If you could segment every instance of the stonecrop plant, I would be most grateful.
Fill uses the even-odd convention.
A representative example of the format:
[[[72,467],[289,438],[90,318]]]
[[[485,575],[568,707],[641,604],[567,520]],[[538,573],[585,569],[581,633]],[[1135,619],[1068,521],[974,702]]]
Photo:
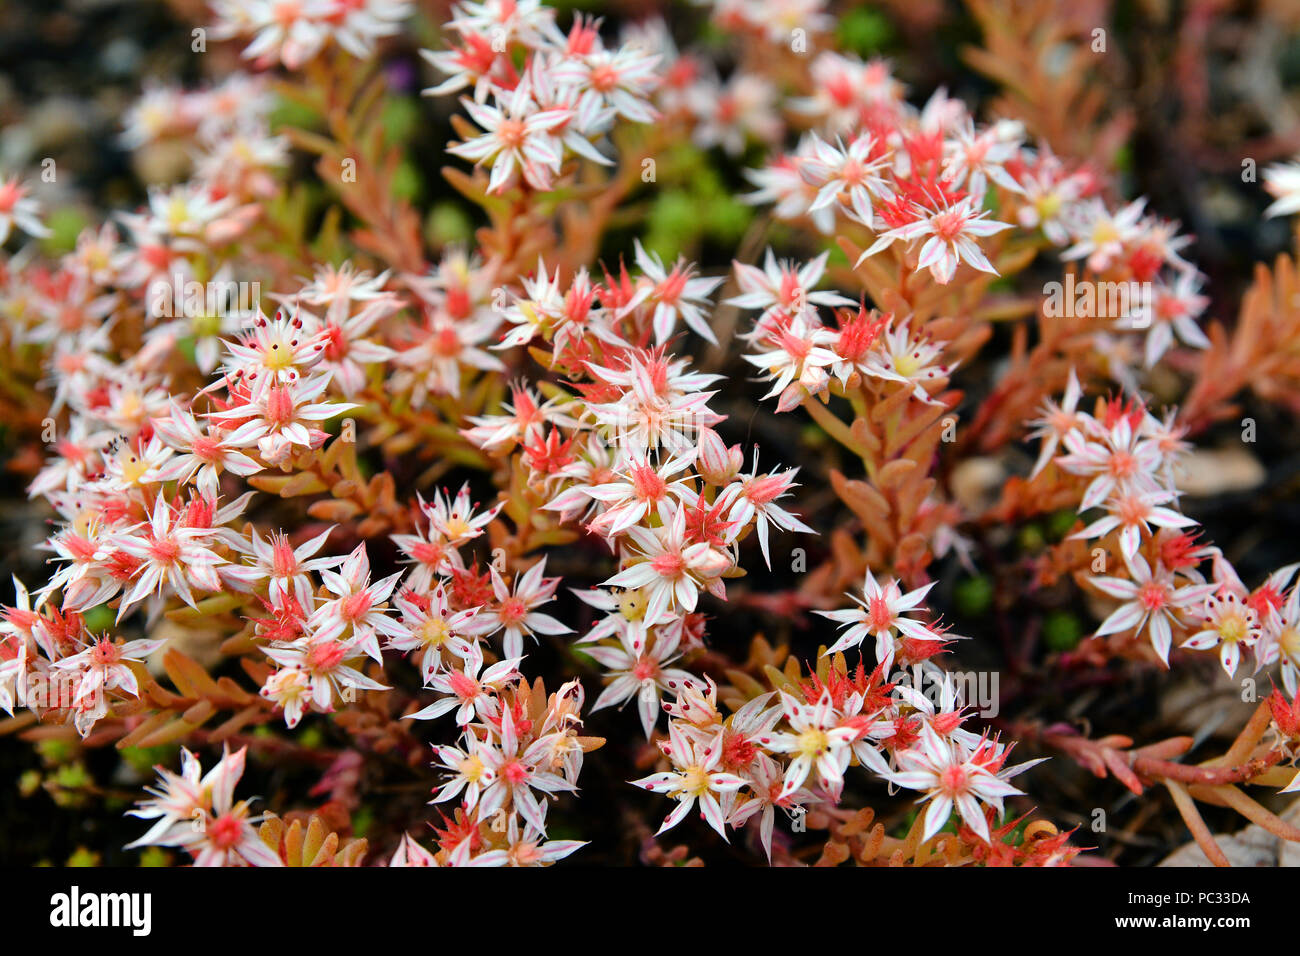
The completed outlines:
[[[13,582],[0,615],[0,741],[25,804],[99,821],[76,853],[97,861],[208,865],[548,866],[556,863],[1075,866],[1191,839],[1211,863],[1228,864],[1218,831],[1254,823],[1282,841],[1300,841],[1286,794],[1300,790],[1300,548],[1284,540],[1282,566],[1239,560],[1199,519],[1210,437],[1256,441],[1245,401],[1293,432],[1300,407],[1300,278],[1289,255],[1259,267],[1239,304],[1210,292],[1193,235],[1127,186],[1117,155],[1131,127],[1088,79],[1119,58],[1102,27],[1047,1],[972,0],[963,94],[905,83],[889,59],[855,53],[853,38],[886,15],[812,0],[722,0],[603,15],[527,0],[216,0],[174,4],[190,73],[146,79],[117,119],[115,148],[134,160],[139,194],[97,207],[69,233],[54,185],[72,176],[53,159],[0,170],[0,439],[40,540],[11,537]],[[1274,162],[1249,186],[1281,221],[1300,212],[1300,165]],[[1181,734],[1148,719],[1176,689],[1228,703]]]

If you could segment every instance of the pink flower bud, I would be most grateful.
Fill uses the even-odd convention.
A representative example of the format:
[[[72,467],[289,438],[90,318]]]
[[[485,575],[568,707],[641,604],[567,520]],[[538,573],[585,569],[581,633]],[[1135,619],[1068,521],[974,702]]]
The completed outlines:
[[[727,572],[732,566],[732,562],[729,556],[717,550],[710,548],[694,562],[694,568],[702,578],[715,578]]]
[[[725,486],[738,474],[743,464],[743,452],[738,444],[729,449],[716,431],[705,426],[699,429],[699,453],[696,464],[699,474],[708,482],[716,486]]]

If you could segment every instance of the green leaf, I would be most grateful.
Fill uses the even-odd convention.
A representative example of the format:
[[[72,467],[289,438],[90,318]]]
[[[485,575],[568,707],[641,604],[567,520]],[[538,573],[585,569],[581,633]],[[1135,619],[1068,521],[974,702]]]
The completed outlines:
[[[321,124],[321,117],[316,111],[302,103],[292,101],[281,97],[269,114],[268,121],[272,131],[277,132],[285,127],[295,127],[303,129],[318,128]]]
[[[878,11],[861,7],[857,7],[846,12],[840,19],[836,33],[840,46],[851,50],[861,56],[868,57],[881,51],[894,42],[894,30],[888,19]]]
[[[958,609],[963,617],[979,617],[987,613],[992,605],[993,595],[993,585],[988,577],[980,576],[959,581],[954,590],[954,598]]]
[[[106,631],[113,625],[116,613],[108,604],[102,604],[88,610],[83,617],[86,628],[88,632],[97,634]]]
[[[413,96],[389,99],[382,109],[380,120],[384,133],[384,142],[388,145],[401,145],[409,142],[418,126],[420,119],[419,108]]]
[[[425,226],[426,235],[432,246],[439,247],[451,244],[470,242],[473,235],[473,225],[463,209],[456,203],[446,201],[437,203],[430,211]]]
[[[1077,647],[1083,633],[1083,628],[1078,618],[1072,612],[1058,610],[1049,613],[1044,620],[1043,634],[1046,646],[1052,651],[1068,651]]]
[[[46,255],[59,256],[71,251],[75,248],[78,236],[88,224],[86,217],[76,209],[64,207],[53,210],[45,219],[45,224],[50,230],[50,235],[43,239],[41,245]]]
[[[423,189],[423,183],[421,175],[414,165],[407,160],[403,160],[398,166],[394,173],[390,188],[391,194],[396,198],[411,201],[417,200]]]

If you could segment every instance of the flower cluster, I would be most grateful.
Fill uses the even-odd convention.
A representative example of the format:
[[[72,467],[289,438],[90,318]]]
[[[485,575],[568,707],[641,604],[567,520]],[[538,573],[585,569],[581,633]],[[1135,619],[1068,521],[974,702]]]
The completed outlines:
[[[893,785],[921,792],[927,810],[919,817],[921,841],[930,840],[943,829],[954,812],[978,841],[990,841],[990,823],[1002,815],[1004,797],[1021,793],[1007,781],[1039,761],[1006,766],[1010,747],[961,727],[967,716],[950,684],[944,682],[939,707],[912,687],[883,683],[881,666],[868,674],[862,665],[848,674],[841,663],[827,675],[755,697],[725,717],[718,706],[716,685],[688,680],[678,686],[676,700],[664,706],[670,717],[668,738],[659,745],[672,768],[634,782],[678,803],[659,829],[661,833],[680,823],[693,808],[725,839],[727,829],[756,824],[760,841],[770,859],[777,809],[794,818],[841,802],[849,765],[859,766]],[[1045,855],[1066,861],[1075,851],[1057,849]]]
[[[520,181],[542,192],[551,190],[567,155],[606,165],[613,163],[595,145],[619,119],[636,123],[651,123],[658,114],[648,99],[659,83],[658,55],[633,42],[608,50],[600,37],[598,21],[576,19],[567,36],[556,27],[553,10],[534,2],[467,4],[447,26],[459,34],[459,44],[441,52],[425,51],[425,58],[448,78],[425,93],[435,95],[470,89],[474,95],[461,101],[480,131],[447,151],[478,164],[491,164],[488,193],[500,193]]]
[[[331,46],[364,60],[373,55],[378,41],[396,34],[412,13],[412,4],[407,0],[306,0],[288,4],[274,0],[209,0],[215,20],[213,30],[215,39],[252,38],[241,54],[261,67],[278,63],[291,70],[299,69]]]
[[[1084,848],[1031,809],[1051,787],[1049,754],[1114,777],[1135,794],[1163,781],[1209,857],[1195,801],[1230,807],[1288,834],[1238,784],[1296,790],[1300,745],[1300,562],[1262,573],[1202,530],[1187,474],[1199,433],[1232,414],[1238,390],[1300,410],[1300,283],[1289,260],[1259,272],[1238,333],[1200,320],[1211,304],[1179,226],[1119,194],[1109,166],[1056,131],[1033,83],[987,115],[941,89],[917,105],[888,62],[839,50],[822,0],[717,0],[704,4],[716,42],[688,47],[659,19],[619,27],[578,13],[566,25],[540,0],[457,0],[440,26],[408,0],[214,0],[196,43],[236,41],[193,87],[150,81],[122,117],[119,140],[142,183],[133,208],[113,210],[62,242],[33,179],[0,175],[0,446],[24,484],[45,569],[15,559],[14,598],[0,613],[0,730],[50,738],[49,764],[107,744],[176,756],[132,814],[152,824],[130,847],[203,865],[545,866],[626,843],[646,862],[680,859],[659,837],[776,863],[1068,865]],[[1118,733],[1092,741],[1066,724],[1056,685],[1215,664],[1178,651],[1214,651],[1230,679],[1246,664],[1283,687],[1257,706],[1220,764],[1176,764],[1191,736],[1140,746]],[[233,794],[273,764],[307,792],[283,818]],[[1270,216],[1300,211],[1296,166],[1265,170]],[[959,678],[967,654],[1015,677],[979,701]],[[1088,637],[1040,639],[1044,609],[1094,616]],[[440,170],[458,197],[424,207],[430,152],[464,159]],[[437,51],[407,43],[440,27]],[[437,80],[417,96],[420,58]]]
[[[158,767],[159,785],[130,815],[155,821],[148,831],[130,846],[169,846],[182,848],[191,854],[196,866],[281,866],[281,858],[263,842],[254,826],[259,818],[250,816],[250,800],[234,801],[234,791],[244,772],[247,751],[224,752],[221,760],[205,774],[198,759],[182,747],[180,774]]]
[[[1083,485],[1078,507],[1081,514],[1100,508],[1103,515],[1072,535],[1072,539],[1102,543],[1095,553],[1103,557],[1118,550],[1125,575],[1091,576],[1088,583],[1120,604],[1100,625],[1096,634],[1143,634],[1166,667],[1175,633],[1185,635],[1179,646],[1195,650],[1218,649],[1223,668],[1230,677],[1236,672],[1244,651],[1255,651],[1256,668],[1283,661],[1282,676],[1289,689],[1295,686],[1296,675],[1285,610],[1289,605],[1286,590],[1300,564],[1281,568],[1251,593],[1218,547],[1197,542],[1196,521],[1178,510],[1177,462],[1188,450],[1183,428],[1172,415],[1159,420],[1140,400],[1099,399],[1094,415],[1078,409],[1082,392],[1073,374],[1061,403],[1048,402],[1037,424],[1043,445],[1036,471],[1050,462]],[[1208,579],[1201,569],[1208,562],[1212,568]]]

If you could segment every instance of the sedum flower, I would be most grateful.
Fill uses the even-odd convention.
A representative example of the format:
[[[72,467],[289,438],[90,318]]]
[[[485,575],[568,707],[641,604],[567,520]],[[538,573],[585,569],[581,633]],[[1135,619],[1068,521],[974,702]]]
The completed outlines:
[[[50,231],[40,220],[40,207],[36,200],[27,195],[27,191],[18,177],[14,176],[6,180],[0,178],[0,245],[7,241],[15,225],[32,237],[43,238],[50,235]]]
[[[650,740],[661,709],[661,695],[664,690],[675,690],[690,683],[693,679],[691,672],[668,666],[679,657],[680,638],[672,636],[663,628],[657,629],[647,641],[643,631],[631,628],[617,630],[618,645],[601,644],[583,647],[583,652],[589,655],[605,668],[613,679],[605,688],[592,707],[592,712],[613,706],[620,706],[635,698],[643,732]]]
[[[234,788],[244,773],[246,748],[231,753],[227,749],[214,769],[203,776],[197,759],[185,749],[182,753],[182,774],[178,776],[158,767],[162,786],[153,799],[142,802],[139,809],[128,814],[158,820],[146,835],[128,846],[154,845],[180,847],[191,853],[195,866],[283,866],[281,858],[262,841],[254,825],[258,819],[249,815],[249,801],[234,802]]]
[[[712,584],[731,563],[730,559],[705,543],[690,543],[687,537],[684,508],[677,506],[671,508],[670,518],[659,528],[651,529],[635,526],[628,529],[627,535],[635,549],[631,556],[632,564],[603,582],[606,586],[645,589],[648,596],[644,620],[647,627],[665,620],[670,610],[689,612],[695,609],[700,591]]]
[[[635,242],[636,263],[644,275],[641,291],[625,311],[646,300],[653,305],[652,325],[656,344],[662,344],[669,339],[680,317],[687,327],[713,345],[719,344],[703,312],[709,303],[708,297],[723,281],[723,277],[699,277],[694,275],[694,266],[680,258],[669,271],[656,254],[644,250],[638,238]]]
[[[482,648],[475,642],[467,645],[459,667],[449,666],[433,675],[427,682],[428,688],[446,695],[417,712],[407,715],[409,719],[423,720],[434,719],[456,709],[456,723],[463,728],[476,718],[487,720],[499,713],[500,705],[497,695],[506,684],[519,676],[518,668],[521,658],[507,658],[485,668]]]
[[[917,262],[917,269],[929,269],[936,283],[947,284],[952,280],[959,264],[963,262],[980,271],[997,275],[996,271],[976,241],[1013,227],[1009,224],[990,220],[988,211],[978,210],[972,197],[934,208],[915,204],[906,223],[882,231],[875,242],[859,256],[858,264],[898,241],[910,243],[923,239]]]
[[[119,621],[133,607],[149,595],[159,593],[166,585],[191,607],[197,606],[192,588],[213,592],[224,590],[216,569],[227,561],[211,550],[211,531],[205,528],[185,527],[163,496],[159,494],[148,522],[128,532],[112,536],[106,548],[97,554],[107,556],[111,548],[137,560],[133,584],[121,600],[117,617]]]
[[[796,269],[793,263],[777,260],[769,247],[762,268],[739,262],[734,263],[736,278],[741,294],[726,300],[726,304],[741,308],[762,310],[764,314],[777,311],[793,314],[801,313],[815,306],[852,306],[852,301],[835,292],[815,290],[824,273],[829,253],[823,253]]]
[[[586,845],[588,841],[564,840],[545,840],[545,834],[528,822],[521,831],[517,816],[511,816],[507,825],[506,847],[485,851],[472,857],[467,865],[473,867],[537,867],[550,865],[570,855]]]
[[[1125,558],[1131,579],[1108,577],[1092,577],[1088,580],[1101,591],[1123,603],[1111,613],[1097,630],[1099,636],[1132,630],[1140,636],[1144,630],[1161,661],[1167,668],[1173,628],[1182,626],[1183,621],[1208,595],[1213,585],[1176,584],[1173,574],[1157,563],[1153,569],[1140,553]]]
[[[525,79],[511,92],[496,91],[496,105],[489,105],[465,99],[461,102],[471,117],[484,131],[481,135],[448,148],[448,152],[479,164],[491,162],[488,193],[502,193],[521,178],[533,190],[548,192],[561,165],[559,144],[552,132],[569,118],[568,112],[560,109],[541,109],[532,97],[530,84]]]
[[[736,481],[727,487],[719,498],[719,503],[725,503],[727,521],[737,528],[743,528],[753,522],[765,562],[770,569],[769,535],[771,527],[786,531],[816,533],[793,513],[775,502],[788,495],[797,484],[793,480],[800,468],[759,474],[757,465],[758,451],[756,446],[753,459],[751,474],[738,476]]]
[[[941,634],[923,623],[903,615],[923,607],[922,603],[935,582],[903,594],[896,579],[887,578],[881,584],[868,568],[865,575],[862,599],[847,594],[859,607],[817,613],[847,627],[837,642],[824,653],[832,654],[860,645],[869,636],[875,637],[875,657],[886,673],[890,671],[900,640],[906,638],[922,641],[937,641],[942,639]]]
[[[370,566],[365,544],[362,543],[345,559],[337,571],[320,566],[317,570],[325,586],[334,596],[320,604],[306,622],[316,642],[328,642],[348,637],[376,662],[383,662],[378,637],[399,637],[404,633],[401,627],[387,612],[387,601],[402,574],[398,572],[372,583],[370,579]]]
[[[677,801],[677,805],[663,822],[656,835],[661,834],[680,823],[698,802],[700,815],[726,841],[725,818],[719,798],[746,785],[744,778],[719,770],[722,753],[722,731],[706,742],[694,741],[684,733],[678,721],[669,724],[669,740],[660,744],[675,770],[656,773],[632,782],[650,791],[667,795]]]
[[[483,789],[478,808],[480,817],[491,816],[507,805],[541,835],[545,835],[546,804],[534,791],[547,795],[562,791],[574,791],[577,787],[557,774],[541,769],[542,757],[550,753],[552,745],[550,737],[538,737],[525,745],[520,736],[511,709],[503,709],[495,746],[483,747],[481,759],[490,776]]]
[[[1263,213],[1268,218],[1293,214],[1300,211],[1300,161],[1273,165],[1263,170],[1264,188],[1275,199]]]
[[[560,578],[545,578],[546,557],[516,579],[513,589],[508,587],[494,566],[490,570],[495,599],[484,607],[480,614],[484,632],[490,635],[501,630],[506,656],[517,659],[523,657],[523,640],[525,636],[570,634],[571,629],[550,615],[537,611],[537,607],[552,600]]]
[[[1236,591],[1231,582],[1224,582],[1212,593],[1207,596],[1199,616],[1200,629],[1195,631],[1181,646],[1195,650],[1219,649],[1220,662],[1226,674],[1231,678],[1239,666],[1243,648],[1252,649],[1263,632],[1256,612]]]
[[[837,801],[843,785],[843,775],[853,754],[852,743],[860,734],[859,727],[843,721],[829,692],[825,692],[813,703],[802,702],[784,691],[781,697],[784,718],[792,730],[788,732],[767,734],[758,737],[758,742],[772,752],[794,755],[786,769],[779,797],[784,800],[792,797],[816,770],[818,784]]]
[[[943,739],[927,724],[922,727],[920,744],[899,754],[900,771],[890,775],[891,782],[901,787],[927,792],[920,802],[930,802],[925,814],[922,840],[928,840],[938,833],[956,808],[962,820],[979,837],[987,842],[990,838],[987,820],[981,802],[991,807],[1001,815],[1004,797],[1021,794],[1005,778],[1022,772],[1038,761],[1022,764],[1008,771],[996,772],[992,765],[1000,766],[1004,756],[989,760],[989,743],[972,753],[954,739]]]

